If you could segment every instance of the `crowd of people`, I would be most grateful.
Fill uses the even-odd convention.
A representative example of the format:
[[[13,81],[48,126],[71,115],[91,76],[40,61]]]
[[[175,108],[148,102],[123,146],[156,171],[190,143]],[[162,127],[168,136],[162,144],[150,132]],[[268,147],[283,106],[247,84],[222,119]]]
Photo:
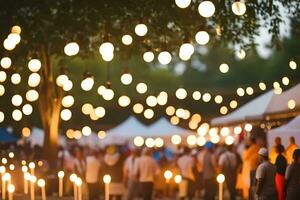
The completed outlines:
[[[110,146],[103,149],[94,149],[87,147],[81,147],[77,145],[70,145],[60,149],[58,156],[58,162],[56,171],[63,170],[65,174],[64,195],[72,195],[73,186],[68,178],[73,172],[84,181],[84,193],[91,200],[99,200],[104,194],[104,188],[102,177],[106,174],[111,175],[110,192],[110,199],[120,200],[125,199],[132,200],[140,196],[144,200],[151,200],[154,196],[158,198],[167,196],[174,199],[177,195],[181,199],[197,199],[214,200],[218,192],[218,184],[216,180],[217,175],[221,173],[225,175],[225,184],[226,194],[230,200],[240,199],[279,200],[295,200],[300,199],[300,152],[293,136],[289,145],[285,150],[280,138],[275,138],[275,144],[268,151],[256,138],[249,138],[245,140],[245,145],[242,151],[238,150],[237,146],[231,145],[220,145],[207,142],[204,147],[190,148],[186,146],[182,146],[175,150],[164,148],[157,149],[141,148],[132,149],[125,146]],[[44,175],[48,173],[51,178],[46,159],[43,158],[39,147],[35,147],[31,154],[26,153],[23,148],[20,158],[38,162],[44,161],[40,171]],[[175,183],[174,179],[166,181],[163,173],[169,169],[174,175],[181,175],[182,181]]]

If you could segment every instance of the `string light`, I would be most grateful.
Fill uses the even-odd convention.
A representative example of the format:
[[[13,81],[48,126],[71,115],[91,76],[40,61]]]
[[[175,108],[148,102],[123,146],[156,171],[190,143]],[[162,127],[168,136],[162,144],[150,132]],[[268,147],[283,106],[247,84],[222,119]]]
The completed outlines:
[[[164,51],[160,52],[158,56],[158,60],[162,65],[166,65],[170,63],[172,59],[172,55],[167,51]]]
[[[196,100],[196,101],[201,99],[201,93],[198,91],[194,91],[192,95],[193,99]]]
[[[211,95],[208,93],[204,93],[202,97],[203,101],[205,102],[209,102],[211,99]]]
[[[147,85],[144,83],[138,83],[136,87],[137,92],[141,94],[143,94],[147,92]]]
[[[179,135],[173,135],[171,138],[171,142],[175,145],[179,145],[181,142],[181,136]]]
[[[78,54],[79,50],[79,46],[76,42],[72,42],[67,44],[66,44],[64,48],[64,51],[67,56],[73,56],[77,54]]]
[[[192,0],[175,0],[175,3],[178,7],[183,9],[188,7],[190,5],[191,1]]]
[[[132,44],[133,40],[132,36],[128,34],[124,35],[122,37],[122,43],[127,46]]]
[[[195,38],[196,42],[200,45],[205,45],[209,42],[210,38],[209,34],[205,31],[199,31],[195,36]]]
[[[175,125],[179,124],[180,120],[177,116],[172,116],[170,119],[171,124]]]
[[[127,96],[121,96],[118,100],[119,105],[122,107],[127,107],[131,102],[130,98]]]
[[[297,68],[297,63],[295,61],[291,60],[290,62],[289,60],[289,66],[292,70],[296,70]]]
[[[16,73],[14,73],[13,75],[12,73],[11,80],[12,84],[16,85],[20,83],[21,82],[21,78],[20,74]]]
[[[70,120],[72,116],[72,112],[68,109],[63,109],[60,114],[62,120],[67,121],[69,121]]]
[[[174,115],[176,110],[175,109],[173,106],[168,106],[166,109],[166,114],[170,116]]]
[[[144,116],[146,119],[150,119],[153,118],[154,114],[153,110],[151,109],[146,109],[144,112]]]
[[[122,74],[121,78],[121,82],[125,85],[127,85],[131,84],[131,83],[133,79],[131,74],[127,72],[127,73]]]
[[[288,101],[288,108],[292,110],[293,109],[296,107],[296,101],[292,99]]]
[[[146,25],[144,24],[137,24],[135,28],[135,31],[136,35],[140,36],[141,37],[146,35],[148,31],[148,29]]]
[[[28,63],[28,67],[31,72],[37,72],[39,71],[41,67],[41,63],[39,59],[31,59]]]
[[[245,3],[244,3],[239,0],[235,0],[235,1],[232,5],[232,10],[234,14],[239,16],[244,15],[246,11],[246,7]]]
[[[137,136],[136,138],[135,136],[133,143],[134,141],[134,145],[138,147],[142,147],[144,144],[144,140],[141,136]]]
[[[134,105],[133,108],[134,113],[139,114],[143,112],[144,108],[142,104],[138,103]]]
[[[151,107],[155,107],[157,104],[157,98],[154,96],[148,96],[146,99],[146,104]]]
[[[210,1],[204,0],[206,1],[203,1],[199,4],[198,11],[201,16],[207,18],[212,16],[215,12],[215,8],[214,4]]]
[[[229,67],[226,63],[222,63],[224,64],[221,64],[219,68],[220,72],[225,73],[227,73],[229,71]]]
[[[11,67],[12,63],[11,59],[8,57],[3,57],[0,62],[1,63],[1,67],[5,69],[7,69]]]
[[[106,112],[105,108],[104,108],[100,106],[100,107],[95,108],[94,112],[98,119],[99,118],[103,118],[105,116]],[[130,102],[130,99],[129,100]]]
[[[144,53],[143,56],[144,61],[150,63],[148,62],[152,62],[154,59],[154,53],[152,51],[148,51]]]
[[[69,95],[66,95],[68,96],[63,97],[62,101],[62,105],[67,108],[71,107],[73,105],[75,101],[73,96]]]
[[[24,115],[28,115],[27,116],[32,114],[33,110],[33,107],[29,104],[25,104],[22,108],[22,113],[23,111]]]
[[[180,88],[176,90],[176,94],[175,92],[177,98],[183,100],[181,99],[185,99],[187,96],[187,92],[184,88]]]
[[[92,131],[90,127],[88,126],[84,126],[81,131],[84,136],[88,136],[91,135]]]
[[[3,82],[7,79],[7,75],[5,71],[0,71],[0,82]]]
[[[237,91],[238,96],[244,96],[245,94],[245,92],[243,88],[238,88]]]
[[[28,85],[31,87],[37,87],[39,84],[41,80],[41,78],[39,74],[37,73],[33,73],[29,75],[28,81]]]

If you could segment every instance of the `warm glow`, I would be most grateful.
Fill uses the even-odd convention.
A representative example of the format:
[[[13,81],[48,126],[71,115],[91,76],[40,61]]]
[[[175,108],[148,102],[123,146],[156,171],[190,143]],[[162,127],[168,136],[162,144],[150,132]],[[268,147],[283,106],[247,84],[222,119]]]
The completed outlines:
[[[63,109],[60,114],[62,120],[66,121],[70,120],[72,116],[72,112],[68,109]]]
[[[40,179],[37,181],[37,185],[42,188],[43,187],[45,187],[45,180],[44,179]]]
[[[227,114],[228,112],[228,108],[226,106],[222,106],[220,109],[220,113],[223,115]]]
[[[232,10],[234,14],[240,16],[244,14],[245,14],[246,10],[246,6],[244,2],[241,2],[241,0],[235,0],[235,1],[232,5]]]
[[[179,99],[185,99],[187,96],[187,92],[184,88],[180,88],[176,90],[176,97]]]
[[[74,103],[74,97],[72,95],[68,95],[64,97],[63,97],[62,101],[62,105],[67,108],[71,107]]]
[[[5,69],[7,69],[11,67],[12,62],[10,58],[8,57],[3,57],[0,62],[1,63],[1,67]]]
[[[259,83],[259,88],[263,91],[267,90],[266,89],[266,84],[262,82]]]
[[[93,76],[89,76],[85,78],[84,78],[81,83],[81,88],[85,91],[89,91],[93,88],[94,82],[94,78]]]
[[[96,109],[95,107],[94,113],[95,111],[95,115],[99,118],[103,118],[105,116],[106,112],[105,108],[101,107],[97,107]]]
[[[135,28],[135,31],[136,35],[140,36],[141,37],[146,35],[148,31],[148,29],[146,25],[144,24],[137,24]]]
[[[135,136],[133,143],[134,141],[134,145],[138,147],[142,147],[144,144],[144,140],[141,136],[137,136],[136,138]]]
[[[245,94],[245,92],[243,88],[238,88],[237,91],[238,96],[244,96]]]
[[[154,59],[154,53],[152,51],[148,51],[144,53],[143,56],[144,61],[150,63],[148,62],[152,62]]]
[[[173,106],[168,106],[166,109],[166,114],[170,116],[174,115],[176,110],[175,109]]]
[[[210,38],[209,34],[205,31],[199,31],[195,36],[195,38],[196,42],[200,45],[205,45],[209,42]]]
[[[121,107],[127,107],[131,102],[130,98],[127,96],[121,96],[120,98],[119,96],[118,103]]]
[[[296,107],[296,101],[292,99],[288,101],[288,108],[292,110],[293,109]]]
[[[84,136],[88,136],[91,135],[92,131],[90,127],[88,126],[84,126],[82,129],[82,133]]]
[[[4,71],[0,71],[0,82],[4,82],[6,80],[7,76],[6,72]]]
[[[41,80],[41,78],[39,74],[37,73],[33,73],[29,75],[28,81],[28,85],[31,87],[37,87],[39,84]]]
[[[109,184],[111,181],[111,176],[106,174],[105,176],[104,174],[103,181],[105,184]]]
[[[210,1],[206,0],[204,1],[203,1],[199,4],[198,11],[200,15],[206,18],[211,17],[215,12],[215,7],[213,3]]]
[[[4,121],[5,117],[4,113],[1,111],[0,112],[0,123],[2,123]]]
[[[159,148],[163,147],[164,143],[163,139],[161,138],[157,138],[153,141],[155,142],[155,146],[158,148]]]
[[[12,184],[8,184],[7,189],[8,193],[14,193],[15,191],[15,186]]]
[[[218,183],[224,183],[225,179],[225,176],[223,174],[219,174],[217,177],[217,179],[216,179]]]
[[[164,176],[167,181],[168,181],[173,177],[173,173],[169,170],[167,170],[164,172]]]
[[[290,81],[288,77],[283,77],[282,80],[283,85],[287,86],[288,84],[289,86]]]
[[[146,99],[146,104],[151,107],[155,107],[157,104],[157,98],[154,96],[148,96]]]
[[[230,135],[229,135],[227,136],[226,136],[225,140],[225,144],[228,145],[232,145],[234,142],[234,137]]]
[[[20,110],[16,109],[12,112],[12,118],[16,121],[20,121],[22,118],[22,112]]]
[[[196,100],[200,100],[201,98],[201,93],[198,91],[194,91],[192,95],[193,99]]]
[[[246,93],[249,95],[253,95],[254,91],[252,87],[247,87],[246,89]]]
[[[289,60],[289,66],[292,70],[296,70],[297,68],[297,63],[295,61],[291,60],[290,62]]]
[[[138,83],[136,87],[137,92],[141,94],[143,94],[147,92],[147,85],[144,83]]]
[[[187,138],[187,144],[191,146],[193,146],[197,144],[197,137],[194,135],[189,135]]]
[[[15,95],[13,95],[11,101],[14,106],[20,106],[22,104],[23,100],[22,96],[17,94]]]
[[[63,171],[59,171],[58,173],[58,177],[61,178],[63,178],[65,174]]]
[[[34,73],[39,71],[41,67],[41,61],[38,59],[31,59],[28,63],[28,67],[31,72],[35,72]]]
[[[252,124],[247,123],[246,125],[245,123],[244,129],[249,132],[253,129],[253,128]]]
[[[149,148],[153,148],[155,145],[155,140],[152,138],[147,138],[145,141],[145,145]]]
[[[121,77],[121,81],[124,85],[128,85],[131,84],[131,83],[133,79],[131,74],[129,73],[124,73]]]
[[[109,101],[113,99],[114,97],[114,91],[112,89],[108,88],[103,92],[102,96],[104,100]]]
[[[202,97],[203,101],[205,102],[209,102],[211,99],[211,95],[208,93],[204,93]]]
[[[26,92],[26,99],[30,102],[32,102],[38,100],[39,96],[38,92],[35,90],[30,90]]]
[[[33,107],[29,104],[25,104],[24,106],[23,104],[22,111],[24,114],[24,115],[28,115],[27,116],[32,114],[33,110]]]
[[[138,103],[134,105],[133,108],[134,113],[139,114],[143,112],[144,108],[142,104]]]
[[[180,119],[176,116],[172,116],[170,120],[171,124],[176,125],[180,122]]]
[[[242,132],[242,128],[239,126],[238,126],[234,128],[234,134],[238,135],[239,134]]]
[[[236,57],[241,60],[245,58],[246,56],[246,52],[242,49],[240,50],[235,52]]]
[[[122,43],[125,45],[131,45],[133,41],[133,39],[131,35],[127,34],[125,35],[123,35],[122,38]]]
[[[174,178],[175,183],[179,184],[182,180],[182,179],[181,175],[176,175]]]
[[[99,133],[97,134],[99,139],[104,139],[106,136],[106,132],[101,130],[102,131],[97,132]]]
[[[223,97],[221,95],[217,95],[214,100],[216,100],[214,101],[218,104],[221,104],[223,101]]]
[[[146,109],[144,112],[144,116],[146,119],[150,119],[153,118],[154,114],[154,111],[151,109]]]
[[[188,7],[190,5],[191,1],[192,0],[175,0],[175,3],[178,7],[183,9]]]
[[[167,51],[164,51],[160,52],[158,56],[158,60],[162,65],[166,65],[170,63],[172,59],[172,55]]]
[[[221,135],[224,136],[228,136],[230,133],[230,129],[227,127],[223,127],[220,132]]]
[[[176,116],[180,118],[184,118],[185,111],[183,110],[185,109],[179,108],[176,110]]]
[[[173,135],[171,138],[171,142],[175,145],[179,145],[181,142],[181,136],[179,135]]]
[[[16,85],[20,83],[21,82],[21,78],[20,74],[16,73],[14,73],[13,75],[12,73],[11,80],[12,84]]]
[[[85,103],[82,107],[82,113],[86,115],[89,115],[93,110],[94,109],[92,105],[88,103]]]
[[[198,135],[203,136],[205,136],[209,130],[210,126],[208,123],[202,123],[198,129],[197,130]]]
[[[201,147],[205,145],[206,144],[206,140],[205,137],[201,136],[198,136],[197,139],[197,145]]]
[[[220,65],[219,69],[221,73],[227,73],[229,70],[229,66],[226,64],[224,63]]]

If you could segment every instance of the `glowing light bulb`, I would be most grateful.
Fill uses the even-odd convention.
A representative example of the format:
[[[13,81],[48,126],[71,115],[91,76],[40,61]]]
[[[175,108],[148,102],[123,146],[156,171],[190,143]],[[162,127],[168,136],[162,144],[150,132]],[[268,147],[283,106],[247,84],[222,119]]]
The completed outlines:
[[[204,0],[206,1],[203,1],[199,4],[198,11],[201,16],[207,18],[212,16],[215,12],[215,8],[214,4],[210,1]]]
[[[11,67],[12,62],[10,58],[8,57],[3,57],[0,62],[1,63],[1,67],[5,69],[7,69]]]
[[[200,45],[205,45],[209,42],[210,38],[209,34],[205,31],[199,31],[195,36],[195,38],[196,42]]]
[[[175,3],[178,7],[183,9],[188,7],[190,5],[191,1],[192,0],[175,0]]]
[[[94,78],[91,76],[87,76],[89,77],[84,78],[81,83],[81,88],[85,91],[89,91],[93,88],[94,82]]]
[[[81,133],[85,136],[87,136],[91,135],[92,131],[92,129],[88,126],[84,126],[81,131],[83,132]]]
[[[41,80],[41,78],[39,74],[37,73],[34,73],[30,74],[30,75],[28,79],[28,85],[31,87],[37,87],[39,84]]]
[[[118,100],[119,105],[122,107],[127,107],[131,102],[130,98],[127,96],[121,96]]]
[[[24,115],[28,115],[27,116],[31,114],[32,114],[33,111],[33,107],[29,104],[25,104],[22,108],[22,113],[23,111]]]
[[[229,67],[226,63],[222,63],[224,64],[221,64],[219,68],[220,72],[225,73],[227,73],[229,71]]]
[[[39,96],[38,92],[35,90],[30,90],[26,92],[26,99],[30,102],[32,102],[38,100]]]
[[[134,138],[134,142],[135,146],[140,147],[142,147],[144,144],[144,139],[140,136],[138,136]]]
[[[152,51],[148,51],[144,53],[143,56],[144,61],[150,63],[148,62],[152,62],[154,59],[154,53]]]
[[[147,85],[144,83],[138,83],[136,87],[137,92],[141,94],[143,94],[147,92]]]
[[[72,112],[68,109],[63,109],[60,114],[62,120],[66,121],[70,120],[72,116]]]
[[[146,35],[148,31],[148,29],[146,25],[144,24],[137,24],[135,28],[135,31],[136,35],[140,36],[141,37]]]
[[[64,51],[67,56],[73,56],[77,54],[78,54],[79,50],[79,46],[76,42],[72,42],[67,44],[66,44],[64,48]]]
[[[160,52],[158,56],[158,60],[162,65],[166,65],[170,63],[172,59],[172,58],[171,54],[167,51],[163,51],[161,52]]]
[[[187,96],[187,92],[184,88],[181,88],[177,89],[175,94],[178,99],[185,99]]]
[[[144,112],[144,116],[146,119],[150,119],[153,118],[154,114],[154,111],[151,109],[146,109]]]
[[[102,96],[104,100],[109,101],[113,99],[114,97],[114,91],[111,89],[109,88],[105,90]]]
[[[39,71],[41,67],[41,63],[40,60],[36,59],[31,59],[28,63],[28,67],[31,72],[37,72]]]
[[[244,15],[246,11],[246,7],[245,3],[244,3],[239,0],[235,0],[235,1],[232,5],[232,10],[234,14],[239,16]]]
[[[121,81],[124,85],[128,85],[131,84],[131,83],[133,79],[131,74],[129,73],[124,73],[121,77]]]
[[[12,74],[11,78],[11,82],[15,85],[19,84],[21,82],[21,78],[20,74],[17,73],[13,73],[15,74]]]
[[[124,45],[128,45],[127,46],[132,44],[133,40],[132,36],[128,34],[124,35],[122,37],[122,42]]]

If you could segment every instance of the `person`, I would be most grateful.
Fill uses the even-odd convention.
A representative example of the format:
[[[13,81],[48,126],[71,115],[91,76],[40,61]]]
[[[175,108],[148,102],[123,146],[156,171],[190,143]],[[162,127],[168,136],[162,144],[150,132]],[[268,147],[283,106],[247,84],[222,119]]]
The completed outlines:
[[[277,156],[275,164],[276,166],[276,175],[275,179],[276,187],[278,198],[278,200],[284,200],[284,191],[285,173],[287,165],[287,161],[285,157],[283,156],[284,148],[282,145],[279,145],[276,147],[278,156]]]
[[[235,200],[236,198],[236,185],[238,170],[238,160],[236,154],[232,152],[232,145],[228,145],[225,147],[227,147],[225,151],[220,155],[218,164],[220,172],[224,174],[226,178],[225,181],[229,191],[231,200]]]
[[[205,144],[205,148],[198,157],[198,164],[200,169],[202,169],[203,174],[204,188],[205,192],[204,197],[205,200],[214,200],[217,190],[216,174],[217,172],[217,163],[216,158],[214,154],[214,145],[212,142],[208,142]]]
[[[285,186],[286,200],[296,200],[300,199],[300,149],[296,149],[293,154],[293,160],[292,164],[288,166],[286,173],[285,180]]]
[[[296,144],[295,139],[293,136],[291,138],[290,136],[289,143],[289,144],[286,150],[286,155],[288,164],[291,164],[293,161],[293,154],[296,149],[299,149],[299,146]]]
[[[124,181],[123,176],[123,166],[124,160],[119,148],[115,147],[117,146],[112,145],[107,148],[106,153],[104,156],[104,168],[105,174],[109,174],[111,177],[111,183],[109,184],[110,198],[111,199],[121,200],[124,192],[124,188],[123,181]]]
[[[254,199],[253,194],[253,190],[255,186],[255,175],[256,171],[259,161],[258,153],[259,149],[259,147],[256,142],[256,140],[254,137],[250,137],[246,142],[246,148],[243,154],[243,169],[242,171],[244,183],[244,187],[243,196],[247,199],[253,200]]]
[[[151,200],[154,186],[154,181],[155,177],[159,174],[160,170],[156,161],[152,158],[151,154],[151,150],[148,148],[144,148],[143,151],[142,156],[137,159],[134,166],[134,174],[135,176],[139,181],[142,197],[143,200]]]
[[[185,195],[181,197],[181,199],[185,199],[186,197],[190,200],[192,200],[194,196],[195,190],[195,176],[193,171],[195,167],[195,161],[194,157],[189,153],[191,153],[189,148],[188,147],[184,147],[184,152],[182,156],[177,160],[177,166],[179,167],[180,173],[183,179],[186,183],[186,192],[183,192]]]
[[[277,195],[276,191],[275,184],[276,166],[270,162],[269,157],[268,151],[266,148],[262,147],[263,148],[260,148],[258,153],[262,162],[261,163],[258,167],[256,173],[256,177],[257,181],[256,186],[256,191],[257,199],[260,200],[277,200]]]
[[[87,157],[86,158],[86,172],[85,176],[88,189],[89,199],[90,200],[98,200],[99,198],[99,193],[98,186],[100,167],[100,162],[97,157],[97,152],[92,150],[91,151]]]
[[[137,191],[138,185],[138,183],[134,176],[134,166],[137,159],[139,155],[139,149],[134,149],[129,157],[125,160],[124,167],[123,166],[125,184],[127,185],[127,192],[128,192],[127,196],[127,200],[133,200],[135,196],[139,195],[138,194],[138,189]]]
[[[270,157],[270,162],[273,164],[275,164],[276,159],[278,155],[277,151],[277,147],[278,145],[282,145],[281,139],[280,137],[276,137],[274,140],[274,144],[270,150],[269,159]]]
[[[82,178],[85,176],[86,167],[86,163],[83,153],[82,149],[78,147],[77,146],[74,150],[75,154],[74,152],[75,157],[74,162],[74,171],[76,175]]]

